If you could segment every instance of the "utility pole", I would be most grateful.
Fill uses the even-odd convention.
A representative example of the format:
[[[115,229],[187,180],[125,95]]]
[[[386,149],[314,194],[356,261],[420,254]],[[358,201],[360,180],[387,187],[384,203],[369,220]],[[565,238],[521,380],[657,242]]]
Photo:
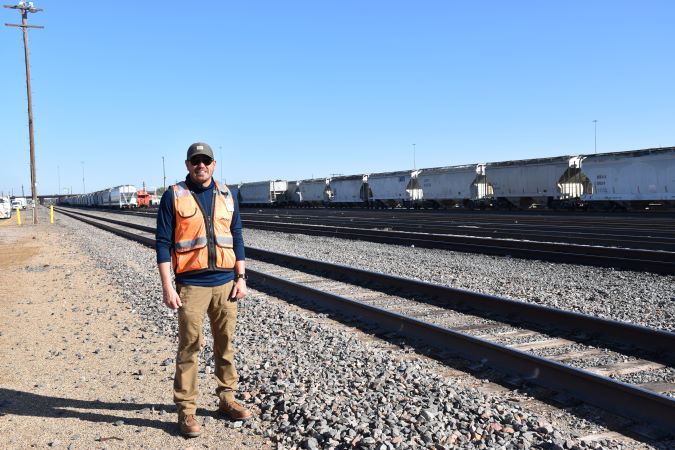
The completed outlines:
[[[164,163],[165,159],[163,155],[162,157],[163,175],[163,187],[165,191],[166,189],[166,180],[165,169],[165,165]]]
[[[416,170],[416,144],[412,144],[413,146],[413,169]]]
[[[29,131],[30,153],[31,181],[32,197],[34,205],[37,205],[37,188],[35,158],[33,120],[32,109],[32,95],[30,71],[28,35],[28,28],[45,28],[41,26],[28,25],[27,20],[28,13],[35,13],[43,10],[42,9],[33,7],[33,3],[20,0],[18,4],[14,6],[10,5],[4,5],[5,8],[15,9],[21,11],[22,19],[21,25],[4,23],[7,26],[22,27],[25,58],[26,82],[27,90],[28,112]],[[37,206],[33,210],[33,223],[38,224]]]
[[[594,126],[594,153],[598,154],[597,153],[597,120],[593,120]]]

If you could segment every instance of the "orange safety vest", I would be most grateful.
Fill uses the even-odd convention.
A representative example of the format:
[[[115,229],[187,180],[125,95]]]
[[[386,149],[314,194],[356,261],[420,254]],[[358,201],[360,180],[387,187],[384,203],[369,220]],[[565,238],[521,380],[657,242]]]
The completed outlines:
[[[234,207],[234,201],[227,186],[222,187],[215,183],[212,207],[212,217],[207,220],[195,194],[190,191],[184,181],[172,186],[174,197],[175,225],[174,234],[174,245],[172,249],[172,261],[175,274],[196,273],[204,271],[229,271],[233,269],[236,259],[233,248],[233,239],[230,229]]]

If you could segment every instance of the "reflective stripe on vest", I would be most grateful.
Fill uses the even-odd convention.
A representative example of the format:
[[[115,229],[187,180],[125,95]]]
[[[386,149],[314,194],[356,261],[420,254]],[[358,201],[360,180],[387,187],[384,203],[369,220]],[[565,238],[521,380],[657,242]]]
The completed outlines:
[[[175,248],[182,251],[205,246],[207,243],[207,237],[201,237],[196,239],[187,241],[175,242]]]
[[[216,236],[216,242],[219,246],[226,247],[232,247],[233,245],[233,240],[232,236]]]

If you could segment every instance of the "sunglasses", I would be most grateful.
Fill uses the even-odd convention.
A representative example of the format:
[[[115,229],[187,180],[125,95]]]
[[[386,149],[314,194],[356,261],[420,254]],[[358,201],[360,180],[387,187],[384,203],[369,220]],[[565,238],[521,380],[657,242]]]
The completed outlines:
[[[213,159],[207,156],[203,155],[198,155],[193,157],[189,160],[191,164],[191,165],[196,166],[202,163],[207,166],[211,164],[213,161]]]

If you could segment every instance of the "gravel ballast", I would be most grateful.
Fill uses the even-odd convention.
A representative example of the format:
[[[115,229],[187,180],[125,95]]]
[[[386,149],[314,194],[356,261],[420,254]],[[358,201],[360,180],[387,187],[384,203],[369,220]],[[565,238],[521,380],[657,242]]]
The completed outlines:
[[[553,408],[545,408],[527,396],[516,392],[484,388],[489,384],[457,371],[448,376],[448,367],[435,361],[328,320],[325,315],[287,304],[260,292],[253,291],[241,305],[237,336],[241,399],[260,410],[259,416],[246,423],[235,422],[228,425],[264,439],[278,448],[446,448],[489,448],[512,449],[545,448],[653,448],[646,444],[616,436],[602,441],[582,440],[583,436],[607,432],[600,424]],[[507,286],[513,288],[509,296],[516,298],[528,293],[543,298],[565,284],[564,270],[574,270],[539,262],[508,259],[502,264],[494,258],[448,252],[395,247],[361,242],[244,230],[247,245],[319,259],[476,290],[477,285],[499,291],[489,293],[506,296]],[[106,271],[137,314],[149,323],[149,332],[175,336],[175,315],[162,304],[154,251],[63,217],[61,221],[68,233],[82,237],[80,245],[95,258],[98,266]],[[211,410],[215,408],[214,385],[209,376],[212,366],[209,356],[211,341],[207,338],[203,368],[201,407]],[[562,274],[555,285],[543,276],[555,273]],[[172,365],[171,358],[156,361],[156,365]],[[583,292],[582,284],[573,284],[575,293]],[[579,294],[577,301],[580,308],[585,300]],[[602,270],[583,267],[582,272]],[[507,284],[509,274],[515,278]]]
[[[246,245],[263,249],[421,280],[453,287],[530,302],[675,332],[675,276],[671,276],[584,266],[429,249],[424,249],[323,237],[245,229]]]

